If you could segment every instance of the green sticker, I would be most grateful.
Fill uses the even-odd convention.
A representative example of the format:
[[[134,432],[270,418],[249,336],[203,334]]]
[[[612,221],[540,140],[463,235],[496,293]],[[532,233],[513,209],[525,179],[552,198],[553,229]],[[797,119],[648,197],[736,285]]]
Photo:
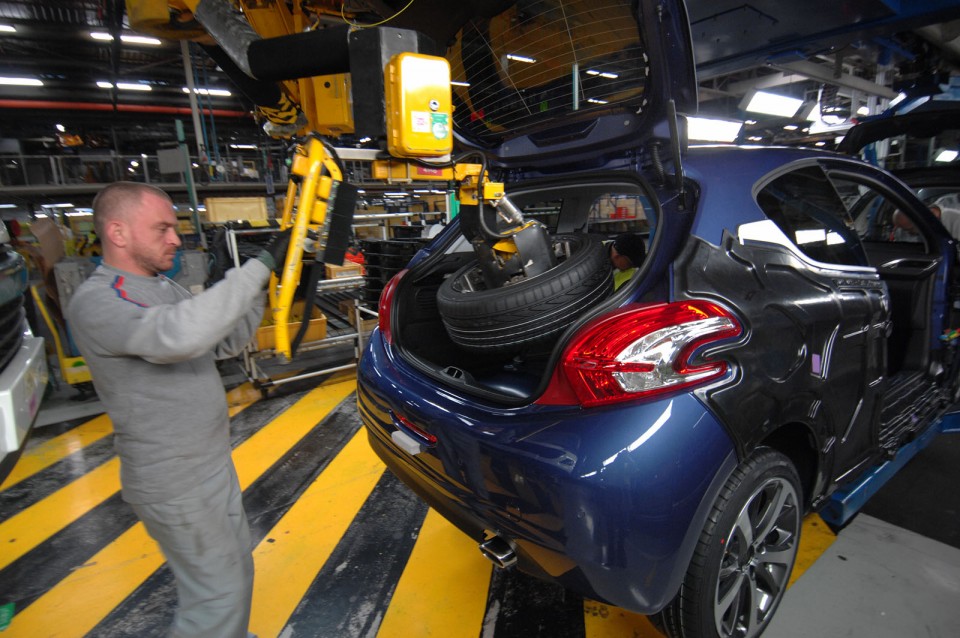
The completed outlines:
[[[11,622],[15,612],[15,604],[12,602],[0,606],[0,631],[3,631],[7,629]]]
[[[431,113],[431,127],[433,134],[436,139],[444,139],[448,137],[449,133],[449,119],[447,113]]]

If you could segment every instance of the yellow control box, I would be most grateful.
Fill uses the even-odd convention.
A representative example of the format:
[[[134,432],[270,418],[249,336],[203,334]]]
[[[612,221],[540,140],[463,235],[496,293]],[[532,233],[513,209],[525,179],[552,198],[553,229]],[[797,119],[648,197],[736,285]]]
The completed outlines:
[[[438,157],[451,153],[453,145],[452,124],[452,106],[449,63],[443,58],[421,54],[405,52],[394,56],[384,69],[384,77],[388,152],[395,157]]]

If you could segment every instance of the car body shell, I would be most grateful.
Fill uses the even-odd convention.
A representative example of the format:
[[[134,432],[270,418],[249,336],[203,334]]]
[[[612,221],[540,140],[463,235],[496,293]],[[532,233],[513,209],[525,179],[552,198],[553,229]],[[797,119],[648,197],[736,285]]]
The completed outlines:
[[[738,463],[761,445],[772,445],[788,454],[803,478],[806,503],[814,505],[883,455],[879,425],[888,380],[885,373],[891,297],[879,269],[866,263],[850,267],[813,261],[789,241],[770,240],[756,230],[770,225],[756,194],[779,175],[807,166],[872,185],[918,216],[930,214],[898,179],[861,161],[826,152],[794,149],[717,147],[689,149],[683,167],[696,204],[684,207],[670,186],[651,187],[659,214],[649,257],[630,286],[568,328],[561,344],[592,318],[635,302],[709,299],[731,310],[745,327],[742,335],[708,352],[730,363],[723,378],[692,390],[598,408],[538,404],[547,379],[530,387],[527,400],[496,399],[432,375],[376,330],[359,364],[358,404],[373,447],[393,471],[429,503],[477,541],[495,534],[511,540],[522,570],[639,613],[656,613],[675,596],[717,493]],[[935,337],[947,326],[948,286],[954,275],[954,243],[934,218],[930,225],[938,243],[930,250],[929,357],[945,346]],[[456,222],[409,264],[413,272],[447,248],[458,232]],[[396,432],[436,437],[411,454],[393,440]],[[605,167],[614,172],[630,171],[630,162],[614,160]],[[653,176],[640,170],[634,177],[646,183]],[[403,314],[394,310],[393,323],[404,321]],[[522,177],[545,178],[530,171]]]

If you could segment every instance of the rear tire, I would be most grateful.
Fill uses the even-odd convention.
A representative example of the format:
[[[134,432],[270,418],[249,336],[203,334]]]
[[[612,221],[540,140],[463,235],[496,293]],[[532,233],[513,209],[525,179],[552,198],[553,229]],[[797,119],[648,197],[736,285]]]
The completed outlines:
[[[481,289],[479,266],[475,260],[443,281],[437,293],[438,308],[449,336],[460,347],[473,352],[512,352],[550,339],[570,325],[580,314],[605,298],[612,292],[612,272],[604,245],[596,238],[577,234],[556,236],[552,244],[566,243],[570,255],[551,269],[537,276],[512,283],[496,289]]]
[[[802,505],[800,481],[794,466],[786,456],[769,448],[760,448],[737,467],[715,501],[679,593],[658,618],[670,638],[753,638],[760,635],[768,625],[786,589],[799,545],[802,515]]]

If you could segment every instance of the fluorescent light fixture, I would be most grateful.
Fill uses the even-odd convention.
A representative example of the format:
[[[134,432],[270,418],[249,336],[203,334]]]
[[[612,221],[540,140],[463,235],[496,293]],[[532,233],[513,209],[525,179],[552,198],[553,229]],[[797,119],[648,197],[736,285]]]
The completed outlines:
[[[597,76],[606,79],[616,79],[620,76],[618,74],[610,72],[604,72],[594,69],[588,69],[585,74],[592,76]]]
[[[798,130],[799,126],[791,124],[790,125],[786,125],[782,128],[787,131],[794,131]]]
[[[233,94],[229,90],[217,89],[195,88],[193,93],[200,95],[205,95],[223,97],[229,97]],[[190,91],[188,87],[183,87],[182,91],[189,94]]]
[[[148,84],[118,82],[115,87],[122,90],[145,91],[151,91],[152,87]],[[101,88],[113,88],[113,84],[105,81],[98,81],[97,86]]]
[[[16,32],[16,30],[15,26],[7,24],[0,24],[0,32],[8,33],[12,33]]]
[[[230,144],[230,148],[242,150],[255,150],[259,147],[253,144],[238,144]]]
[[[749,99],[744,107],[745,111],[765,114],[783,117],[794,117],[804,102],[802,99],[790,97],[762,91],[756,91]]]
[[[507,61],[508,60],[532,64],[536,62],[536,59],[531,57],[514,54],[506,54]]]
[[[608,104],[608,101],[600,99],[594,98],[589,98],[588,97],[587,102],[601,105]]]
[[[74,204],[70,203],[57,203],[53,204],[41,204],[41,208],[74,208]]]
[[[0,204],[0,209],[8,209],[17,208],[17,205],[11,204]]]
[[[956,150],[943,149],[939,153],[935,159],[936,162],[941,162],[946,163],[954,161],[958,155],[958,151]]]
[[[687,135],[690,140],[713,142],[733,142],[738,138],[744,122],[698,117],[687,117]]]
[[[746,139],[749,141],[756,142],[761,142],[763,141],[763,137],[759,136],[750,136]]]
[[[130,44],[141,44],[145,45],[158,46],[162,44],[162,41],[156,38],[135,35],[121,34],[121,41]],[[91,32],[90,35],[93,39],[104,41],[111,41],[115,38],[111,34],[104,32]]]
[[[55,127],[59,132],[64,133],[66,130],[66,128],[61,124],[56,124]]]
[[[870,111],[869,107],[865,105],[861,105],[857,110],[856,113],[861,116],[865,116],[869,115]]]
[[[449,83],[453,86],[465,87],[469,87],[471,83],[459,81],[452,81]]]
[[[34,86],[36,87],[43,86],[43,82],[37,78],[15,77],[0,77],[0,85],[27,86]]]
[[[889,102],[888,107],[892,107],[897,105],[906,99],[907,95],[905,93],[901,92],[894,98]]]

